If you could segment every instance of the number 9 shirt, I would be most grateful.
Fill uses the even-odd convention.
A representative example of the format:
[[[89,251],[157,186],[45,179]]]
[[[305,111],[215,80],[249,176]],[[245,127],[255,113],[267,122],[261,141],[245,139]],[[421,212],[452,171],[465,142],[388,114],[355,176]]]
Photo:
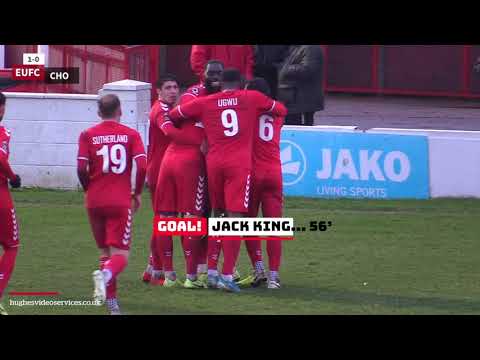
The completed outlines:
[[[277,116],[285,116],[287,111],[284,105],[269,98],[258,91],[248,90],[226,90],[209,96],[197,99],[186,104],[177,106],[169,113],[171,120],[197,118],[202,120],[208,144],[207,165],[208,183],[211,204],[213,209],[242,213],[248,212],[250,193],[250,183],[252,164],[252,154],[253,142],[256,126],[260,114],[267,112]]]

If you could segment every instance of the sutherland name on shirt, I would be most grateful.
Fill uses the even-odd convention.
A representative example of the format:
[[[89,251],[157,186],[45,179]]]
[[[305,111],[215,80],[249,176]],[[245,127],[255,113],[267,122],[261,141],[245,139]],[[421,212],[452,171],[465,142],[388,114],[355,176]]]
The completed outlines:
[[[103,135],[101,136],[96,136],[92,137],[92,144],[95,145],[101,144],[116,143],[128,143],[128,135]]]

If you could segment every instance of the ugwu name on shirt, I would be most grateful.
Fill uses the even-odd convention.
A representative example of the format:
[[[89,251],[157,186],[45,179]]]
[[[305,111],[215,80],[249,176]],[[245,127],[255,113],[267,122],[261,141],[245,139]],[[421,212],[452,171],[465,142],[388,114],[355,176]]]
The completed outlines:
[[[94,136],[92,139],[92,144],[95,145],[101,144],[116,143],[128,143],[128,135],[102,135],[100,136]]]
[[[238,99],[236,98],[230,98],[226,99],[218,99],[217,103],[218,105],[218,107],[225,107],[234,106],[238,105]]]

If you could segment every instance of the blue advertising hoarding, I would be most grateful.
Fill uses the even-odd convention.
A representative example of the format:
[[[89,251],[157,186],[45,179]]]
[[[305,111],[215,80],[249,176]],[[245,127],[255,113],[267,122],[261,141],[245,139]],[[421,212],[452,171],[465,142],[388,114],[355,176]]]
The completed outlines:
[[[282,170],[284,185],[284,194],[288,196],[320,197],[331,198],[412,199],[428,199],[429,194],[428,138],[423,136],[380,134],[327,132],[307,130],[290,130],[285,128],[282,132],[281,147]]]

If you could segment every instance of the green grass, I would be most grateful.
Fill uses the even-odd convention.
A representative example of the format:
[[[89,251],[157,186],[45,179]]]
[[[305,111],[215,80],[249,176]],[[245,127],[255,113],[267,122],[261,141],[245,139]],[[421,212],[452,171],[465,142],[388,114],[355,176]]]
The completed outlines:
[[[285,216],[295,218],[296,224],[306,226],[312,220],[331,220],[334,225],[325,232],[306,232],[297,234],[295,240],[285,243],[281,275],[283,288],[277,292],[264,289],[249,289],[234,295],[215,291],[151,288],[139,281],[147,260],[151,225],[151,213],[146,195],[143,208],[135,219],[133,245],[129,266],[120,278],[119,297],[123,311],[130,314],[480,314],[480,220],[480,201],[469,199],[461,200],[443,199],[427,201],[391,201],[286,199]],[[97,265],[98,253],[91,235],[81,193],[75,192],[24,189],[13,193],[20,223],[21,245],[16,267],[8,291],[57,291],[62,294],[55,300],[90,300],[92,290],[91,273]],[[3,301],[11,314],[105,314],[105,308],[91,306],[85,307],[9,306],[8,295]],[[179,242],[176,238],[174,264],[183,278],[184,265]],[[239,268],[244,275],[251,268],[243,246]]]

